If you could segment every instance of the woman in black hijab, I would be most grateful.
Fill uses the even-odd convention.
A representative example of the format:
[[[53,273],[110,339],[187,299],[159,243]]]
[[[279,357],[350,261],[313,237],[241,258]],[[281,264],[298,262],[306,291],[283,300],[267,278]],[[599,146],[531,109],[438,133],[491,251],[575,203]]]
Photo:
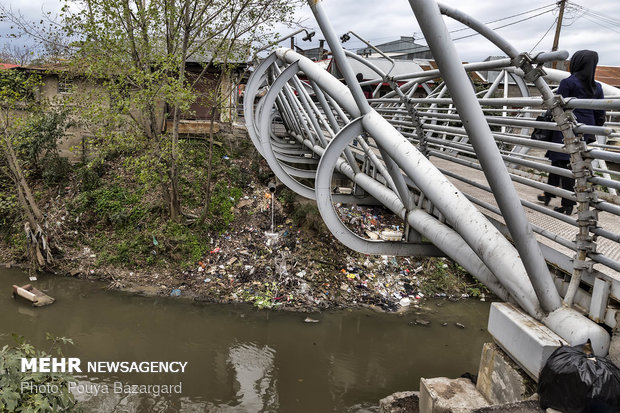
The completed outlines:
[[[570,68],[571,76],[561,81],[556,93],[566,98],[571,97],[586,99],[603,99],[604,97],[601,85],[594,80],[596,67],[598,62],[598,53],[588,50],[581,50],[574,53],[570,61]],[[601,110],[581,109],[575,109],[573,113],[578,123],[601,126],[605,123],[605,111]],[[574,191],[574,178],[565,177],[549,172],[548,184],[554,186],[561,186],[563,190]],[[570,158],[569,154],[549,151],[544,155],[551,160],[551,165],[570,170]],[[571,216],[575,202],[562,197],[561,206],[553,209],[557,211]],[[538,200],[547,205],[555,195],[547,192],[538,196]],[[553,131],[552,142],[563,144],[563,134],[559,131]],[[587,143],[593,142],[596,138],[592,135],[585,134],[584,137]]]

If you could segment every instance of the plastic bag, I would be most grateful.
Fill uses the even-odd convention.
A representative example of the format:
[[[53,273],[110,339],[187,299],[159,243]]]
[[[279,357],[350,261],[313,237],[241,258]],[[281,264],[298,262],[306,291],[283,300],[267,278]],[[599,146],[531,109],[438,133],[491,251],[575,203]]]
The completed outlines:
[[[620,369],[606,358],[593,356],[588,349],[588,344],[581,346],[563,346],[555,350],[548,359],[540,374],[538,385],[539,400],[542,408],[551,408],[569,413],[620,413]]]

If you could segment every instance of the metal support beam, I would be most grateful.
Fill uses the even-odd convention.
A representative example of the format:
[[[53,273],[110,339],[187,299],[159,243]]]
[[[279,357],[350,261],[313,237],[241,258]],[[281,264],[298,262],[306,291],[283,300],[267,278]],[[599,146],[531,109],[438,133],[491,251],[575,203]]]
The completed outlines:
[[[543,309],[548,312],[561,308],[561,300],[550,275],[545,261],[509,176],[477,99],[471,92],[467,75],[463,69],[453,42],[447,41],[450,37],[437,4],[434,0],[410,0],[410,4],[414,12],[450,92],[468,134],[503,215],[504,215],[517,249]],[[509,51],[513,48],[506,46]]]

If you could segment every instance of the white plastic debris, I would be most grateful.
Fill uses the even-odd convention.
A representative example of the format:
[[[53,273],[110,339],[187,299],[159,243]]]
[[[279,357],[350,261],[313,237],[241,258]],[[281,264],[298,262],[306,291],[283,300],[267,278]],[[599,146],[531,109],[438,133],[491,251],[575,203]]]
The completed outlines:
[[[408,307],[411,303],[411,300],[407,297],[403,297],[399,302],[400,306],[404,307]]]

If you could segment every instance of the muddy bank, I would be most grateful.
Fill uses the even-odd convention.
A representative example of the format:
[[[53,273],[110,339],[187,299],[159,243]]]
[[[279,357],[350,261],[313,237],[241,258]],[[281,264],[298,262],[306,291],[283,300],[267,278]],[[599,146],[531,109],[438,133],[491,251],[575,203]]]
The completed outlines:
[[[488,291],[451,260],[442,258],[414,257],[368,256],[351,251],[338,242],[326,228],[315,205],[300,199],[279,184],[273,195],[268,188],[269,176],[263,163],[248,155],[233,158],[223,155],[221,167],[228,171],[238,171],[237,187],[230,181],[215,200],[226,223],[207,231],[196,224],[199,207],[187,212],[188,221],[174,224],[161,219],[155,198],[150,193],[142,194],[119,160],[108,162],[101,177],[102,187],[91,192],[81,189],[76,176],[59,194],[41,189],[42,197],[50,200],[44,204],[51,239],[58,248],[53,266],[47,270],[59,275],[106,281],[111,288],[158,296],[184,297],[199,301],[251,303],[257,307],[301,311],[312,311],[330,308],[361,306],[393,311],[417,305],[425,297],[448,297],[455,300],[471,296],[483,300]],[[402,221],[385,209],[336,205],[340,218],[352,231],[367,239],[402,236]],[[23,261],[16,248],[3,244],[0,248],[0,260],[16,265]],[[209,219],[214,223],[219,222],[216,216]]]
[[[63,259],[59,260],[54,272],[60,275],[106,281],[110,289],[118,289],[149,296],[166,296],[210,302],[251,303],[257,307],[299,311],[311,311],[343,307],[367,307],[388,311],[395,311],[418,305],[425,297],[445,297],[455,300],[471,297],[484,300],[489,292],[448,258],[368,256],[354,252],[341,245],[323,226],[317,211],[299,203],[294,207],[305,211],[304,219],[293,221],[279,200],[274,200],[275,227],[271,228],[271,198],[264,188],[256,186],[242,196],[234,208],[235,218],[228,231],[213,235],[203,241],[208,244],[207,252],[197,261],[189,264],[170,262],[164,266],[127,269],[122,266],[102,265],[96,251],[82,244],[67,250]],[[339,208],[342,219],[360,234],[380,234],[387,231],[399,231],[397,224],[384,210],[355,207]]]

